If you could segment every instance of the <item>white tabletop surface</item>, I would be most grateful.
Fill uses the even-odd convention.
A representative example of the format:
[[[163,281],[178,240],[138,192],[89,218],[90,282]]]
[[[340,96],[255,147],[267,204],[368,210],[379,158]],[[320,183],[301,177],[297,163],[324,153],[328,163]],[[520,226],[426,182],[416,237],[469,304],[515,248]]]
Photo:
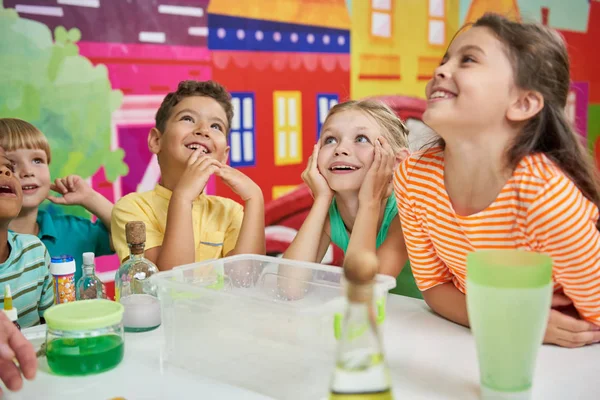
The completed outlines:
[[[469,330],[446,321],[434,315],[427,307],[424,302],[390,294],[388,299],[387,316],[383,329],[385,353],[392,377],[395,399],[412,399],[442,400],[455,399],[466,400],[479,398],[478,371],[474,342]],[[124,361],[114,370],[93,376],[73,378],[56,376],[49,373],[47,363],[42,358],[36,379],[31,382],[26,382],[23,389],[15,394],[5,390],[4,399],[16,400],[27,399],[63,400],[67,399],[106,400],[121,396],[127,400],[174,399],[235,399],[264,400],[269,398],[258,394],[191,374],[181,369],[169,366],[161,369],[160,354],[161,329],[148,333],[126,334],[126,351]],[[533,400],[545,400],[560,399],[595,400],[600,399],[600,344],[578,349],[564,349],[552,346],[543,346],[539,353],[534,383]],[[36,338],[36,328],[24,331],[29,337]],[[34,343],[39,344],[42,339],[33,339]]]

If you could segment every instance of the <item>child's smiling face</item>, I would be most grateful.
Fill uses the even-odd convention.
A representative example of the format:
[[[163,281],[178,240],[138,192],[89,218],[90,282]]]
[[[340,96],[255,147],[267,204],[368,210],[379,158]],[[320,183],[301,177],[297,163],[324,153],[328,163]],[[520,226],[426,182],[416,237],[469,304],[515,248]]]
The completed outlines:
[[[364,112],[357,110],[347,110],[333,115],[327,119],[321,134],[319,155],[317,163],[320,171],[327,181],[331,189],[336,192],[343,191],[358,191],[374,159],[374,143],[381,134],[381,128],[374,119]]]
[[[185,167],[188,159],[194,151],[201,152],[204,156],[211,157],[223,163],[227,161],[229,150],[227,143],[226,136],[228,129],[226,113],[222,106],[213,98],[205,96],[190,96],[181,100],[172,110],[165,127],[165,131],[157,134],[156,146],[150,150],[157,154],[162,168],[181,169]]]

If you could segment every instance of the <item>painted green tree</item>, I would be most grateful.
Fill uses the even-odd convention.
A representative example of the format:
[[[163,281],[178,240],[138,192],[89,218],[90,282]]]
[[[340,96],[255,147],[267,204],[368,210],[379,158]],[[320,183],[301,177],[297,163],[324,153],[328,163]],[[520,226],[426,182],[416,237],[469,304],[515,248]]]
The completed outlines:
[[[45,24],[19,17],[15,10],[4,8],[0,0],[0,117],[20,118],[32,123],[47,136],[52,150],[51,173],[53,178],[62,177],[73,173],[86,178],[91,176],[103,165],[107,178],[110,182],[127,173],[127,167],[123,160],[124,154],[123,149],[111,150],[111,115],[122,103],[122,91],[112,90],[105,65],[93,66],[89,60],[79,54],[77,42],[82,36],[76,27],[68,31],[62,27],[57,27],[53,35]]]

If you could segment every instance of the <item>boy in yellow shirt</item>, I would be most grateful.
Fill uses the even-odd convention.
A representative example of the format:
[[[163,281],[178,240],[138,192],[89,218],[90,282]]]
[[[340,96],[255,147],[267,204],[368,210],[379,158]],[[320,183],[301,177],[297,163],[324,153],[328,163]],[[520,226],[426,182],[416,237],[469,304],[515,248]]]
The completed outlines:
[[[260,187],[247,176],[226,164],[229,152],[227,138],[233,115],[231,97],[224,87],[215,82],[182,81],[175,92],[168,93],[156,114],[155,125],[149,133],[148,144],[150,151],[157,155],[162,177],[154,190],[143,193],[131,193],[120,199],[114,206],[111,223],[113,246],[122,261],[130,255],[125,236],[125,224],[136,219],[146,224],[146,257],[155,263],[160,270],[167,270],[180,265],[237,254],[265,254],[264,217],[264,199]],[[204,190],[210,175],[215,175],[231,188],[245,202],[245,209],[233,200],[204,194]]]

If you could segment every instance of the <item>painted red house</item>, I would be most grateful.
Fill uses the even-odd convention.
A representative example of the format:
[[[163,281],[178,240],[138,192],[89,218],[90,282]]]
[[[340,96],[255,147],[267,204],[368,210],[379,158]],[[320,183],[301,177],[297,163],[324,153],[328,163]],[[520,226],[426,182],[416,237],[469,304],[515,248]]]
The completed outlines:
[[[265,0],[248,2],[240,1],[212,0],[209,5],[209,31],[208,46],[211,53],[213,78],[225,85],[232,94],[235,114],[229,139],[231,165],[240,169],[261,186],[265,195],[265,201],[278,197],[302,182],[300,176],[310,155],[322,123],[330,107],[349,96],[350,38],[350,21],[344,0],[291,0],[284,2]],[[217,180],[216,194],[236,198],[229,188]]]

